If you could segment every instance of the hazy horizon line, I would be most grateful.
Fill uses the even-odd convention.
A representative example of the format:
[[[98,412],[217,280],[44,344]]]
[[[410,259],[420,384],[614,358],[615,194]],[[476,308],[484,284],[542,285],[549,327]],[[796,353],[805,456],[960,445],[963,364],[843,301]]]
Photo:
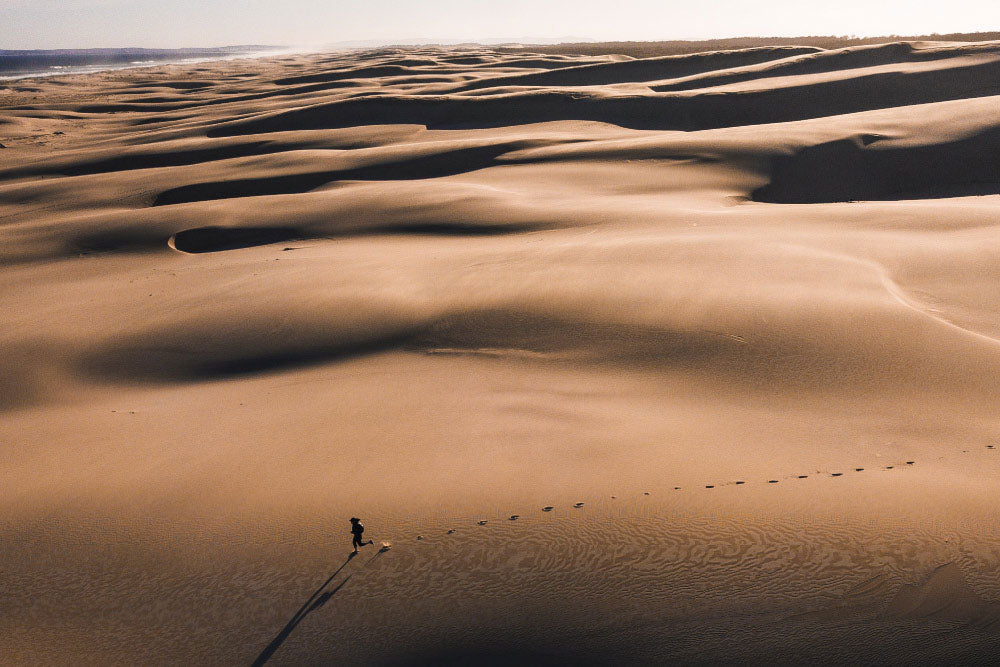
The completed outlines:
[[[414,37],[393,39],[381,38],[279,44],[249,43],[216,43],[176,46],[130,44],[117,46],[56,46],[10,49],[0,48],[0,52],[11,53],[29,51],[144,50],[176,51],[194,49],[256,48],[269,49],[310,50],[329,48],[371,48],[401,46],[451,46],[465,44],[491,46],[507,44],[516,44],[525,46],[585,43],[597,44],[606,43],[635,43],[708,42],[721,40],[760,39],[830,38],[837,39],[874,39],[884,37],[888,39],[924,38],[937,36],[990,34],[1000,32],[998,28],[969,31],[932,32],[919,34],[888,33],[814,34],[731,34],[707,36],[694,36],[648,39],[600,38],[568,35],[556,37],[532,36],[476,38],[442,37]]]

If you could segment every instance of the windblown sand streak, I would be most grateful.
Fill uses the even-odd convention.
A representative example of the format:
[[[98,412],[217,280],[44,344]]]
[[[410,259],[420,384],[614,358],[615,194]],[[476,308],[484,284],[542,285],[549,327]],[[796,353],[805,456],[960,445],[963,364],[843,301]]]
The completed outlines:
[[[996,505],[1000,384],[1000,43],[892,43],[837,50],[780,46],[657,58],[520,54],[484,48],[394,49],[250,60],[10,82],[0,89],[0,303],[0,472],[2,476],[0,654],[10,664],[173,664],[668,663],[975,663],[999,648],[1000,551]],[[392,548],[346,561],[348,516],[364,516],[370,537]]]

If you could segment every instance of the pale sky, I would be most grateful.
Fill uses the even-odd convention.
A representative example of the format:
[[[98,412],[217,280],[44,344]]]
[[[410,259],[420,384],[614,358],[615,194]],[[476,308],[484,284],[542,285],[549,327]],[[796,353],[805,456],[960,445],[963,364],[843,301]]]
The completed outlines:
[[[381,40],[393,42],[427,38],[477,40],[575,37],[608,40],[696,39],[714,37],[759,35],[763,36],[916,34],[1000,30],[1000,0],[417,0],[23,0],[0,0],[0,49],[116,47],[132,46],[171,47],[258,44],[305,46],[351,40]]]

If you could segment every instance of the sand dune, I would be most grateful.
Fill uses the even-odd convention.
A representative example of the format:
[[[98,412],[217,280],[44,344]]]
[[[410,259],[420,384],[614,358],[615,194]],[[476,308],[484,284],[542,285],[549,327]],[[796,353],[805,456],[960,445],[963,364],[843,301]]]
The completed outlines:
[[[289,56],[7,82],[0,90],[0,301],[0,473],[3,479],[0,653],[7,664],[528,664],[988,663],[1000,646],[997,475],[1000,470],[1000,236],[1000,43],[903,42],[833,50],[786,46],[653,58],[528,54],[483,48],[413,48]],[[348,560],[350,516],[363,517],[375,546]]]

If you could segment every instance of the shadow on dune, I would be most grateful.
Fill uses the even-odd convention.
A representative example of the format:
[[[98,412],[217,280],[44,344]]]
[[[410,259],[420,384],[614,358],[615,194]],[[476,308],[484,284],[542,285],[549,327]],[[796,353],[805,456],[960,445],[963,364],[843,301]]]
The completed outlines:
[[[169,245],[179,251],[187,253],[200,253],[230,250],[257,246],[289,241],[295,239],[302,239],[308,236],[295,229],[282,227],[201,227],[176,233],[169,241]]]
[[[163,151],[121,155],[103,160],[84,162],[57,168],[58,172],[69,176],[86,175],[123,171],[179,166],[236,158],[263,155],[288,150],[285,146],[264,141],[243,144],[205,148],[188,148],[184,150]]]
[[[960,46],[926,49],[918,49],[908,42],[892,43],[824,51],[800,55],[757,65],[749,64],[729,69],[712,71],[653,86],[652,90],[660,92],[692,90],[712,86],[718,86],[765,78],[815,74],[910,62],[925,62],[964,56],[977,53],[979,49],[971,49],[966,43]],[[998,47],[993,45],[982,49],[996,52]]]
[[[506,142],[498,144],[461,149],[399,161],[346,169],[268,177],[229,180],[194,184],[166,190],[157,196],[153,205],[158,206],[212,200],[255,196],[304,193],[334,181],[345,180],[365,180],[369,181],[429,179],[471,172],[497,164],[495,159],[505,153],[536,145],[524,142]]]
[[[713,52],[676,56],[670,56],[617,62],[577,65],[573,63],[563,63],[564,67],[544,72],[507,75],[478,80],[457,86],[455,90],[468,90],[507,86],[583,86],[660,80],[695,75],[707,72],[777,60],[808,53],[814,53],[821,50],[814,47],[761,47],[742,50]]]
[[[165,88],[183,90],[202,89],[216,86],[219,83],[209,80],[176,80],[172,81],[168,80],[163,81],[153,80],[148,80],[144,81],[135,81],[128,84],[129,88],[142,88],[146,87],[155,88]]]
[[[367,226],[362,228],[319,228],[303,229],[287,227],[203,227],[180,231],[170,238],[169,245],[176,250],[192,254],[232,250],[297,240],[349,238],[390,235],[476,237],[495,236],[522,233],[544,229],[541,225],[518,224],[454,223],[431,223],[405,223]]]
[[[880,147],[883,138],[878,135],[868,134],[807,147],[790,156],[777,158],[774,163],[770,183],[754,191],[752,200],[769,203],[803,204],[865,200],[917,199],[1000,194],[1000,126],[960,140],[920,146]]]
[[[481,96],[447,95],[406,96],[385,94],[328,102],[223,123],[208,132],[208,136],[217,137],[311,129],[324,129],[398,123],[421,124],[433,129],[470,129],[512,126],[550,121],[575,120],[599,121],[639,130],[696,130],[782,122],[839,115],[870,110],[1000,94],[1000,61],[990,60],[972,62],[965,60],[950,67],[908,72],[858,72],[838,80],[814,81],[777,88],[699,93],[656,93],[644,95],[611,95],[599,90],[542,90]]]
[[[968,390],[993,380],[969,377],[968,372],[925,350],[904,344],[887,345],[882,337],[842,331],[821,340],[778,329],[767,335],[738,336],[734,332],[673,328],[665,321],[661,326],[616,320],[612,315],[562,313],[515,308],[470,309],[423,320],[419,314],[408,318],[394,317],[388,305],[336,302],[298,314],[292,308],[246,317],[243,305],[230,304],[194,322],[180,322],[154,330],[113,338],[77,357],[77,369],[98,380],[155,383],[211,381],[343,362],[387,351],[531,360],[535,362],[637,369],[688,374],[725,385],[764,390],[774,385],[820,392],[850,390],[871,391],[934,376],[936,390],[949,391],[959,384]]]
[[[185,148],[181,150],[151,151],[120,154],[113,157],[93,159],[83,159],[52,164],[36,164],[0,171],[0,180],[46,175],[80,176],[125,171],[189,165],[228,159],[264,155],[289,150],[287,145],[264,141],[258,141],[241,144],[203,148]]]
[[[460,643],[446,641],[433,649],[416,650],[412,655],[394,657],[383,663],[387,667],[412,667],[430,665],[449,667],[508,667],[516,665],[523,665],[539,667],[562,667],[566,665],[604,665],[615,664],[615,656],[621,661],[622,655],[612,656],[607,654],[599,656],[592,654],[587,654],[579,648],[558,650],[534,650],[523,645],[532,643],[528,638],[509,637],[502,642],[496,642],[488,648]]]
[[[335,587],[331,590],[323,593],[326,588],[341,571],[349,564],[356,554],[351,553],[345,561],[306,601],[292,617],[284,627],[252,663],[254,667],[258,667],[266,663],[298,625],[308,614],[322,606],[346,585],[352,575],[349,575]],[[380,555],[379,551],[372,560]]]
[[[479,237],[511,235],[551,229],[550,225],[525,223],[423,222],[353,225],[349,222],[333,220],[327,224],[310,226],[240,227],[207,226],[178,231],[171,235],[164,225],[136,223],[132,225],[123,225],[73,235],[57,245],[2,257],[2,261],[9,264],[34,262],[40,260],[109,253],[128,254],[154,253],[172,250],[192,254],[236,250],[284,242],[318,240],[331,240],[380,236],[404,236]]]
[[[281,330],[276,330],[275,321],[259,318],[255,321],[210,325],[195,325],[175,327],[118,340],[93,349],[82,355],[76,366],[86,374],[101,379],[156,383],[203,381],[282,371],[328,363],[341,362],[402,347],[415,332],[402,326],[394,329],[362,333],[344,333],[313,323],[301,323],[291,331],[284,321]]]
[[[276,372],[346,361],[394,349],[419,353],[476,354],[526,354],[586,363],[695,369],[765,382],[789,364],[780,357],[803,353],[752,345],[706,330],[689,332],[508,309],[487,309],[459,312],[430,321],[396,322],[373,327],[337,329],[328,313],[316,312],[310,319],[287,314],[249,318],[227,317],[223,311],[215,320],[181,323],[125,337],[117,337],[79,357],[78,368],[88,375],[106,380],[157,383],[205,381]]]
[[[414,69],[419,65],[415,63],[411,65],[390,64],[364,67],[346,70],[339,70],[279,79],[273,82],[278,85],[288,85],[326,83],[349,79],[372,78],[379,78],[393,76],[406,76],[420,73],[439,74],[449,71],[461,71],[438,68],[438,63],[431,61],[425,63],[421,62],[420,65],[433,65],[435,69]]]
[[[165,242],[162,231],[153,226],[146,227],[136,226],[126,228],[112,228],[90,232],[71,237],[67,240],[63,252],[75,255],[95,253],[144,253],[160,251],[164,250]]]

